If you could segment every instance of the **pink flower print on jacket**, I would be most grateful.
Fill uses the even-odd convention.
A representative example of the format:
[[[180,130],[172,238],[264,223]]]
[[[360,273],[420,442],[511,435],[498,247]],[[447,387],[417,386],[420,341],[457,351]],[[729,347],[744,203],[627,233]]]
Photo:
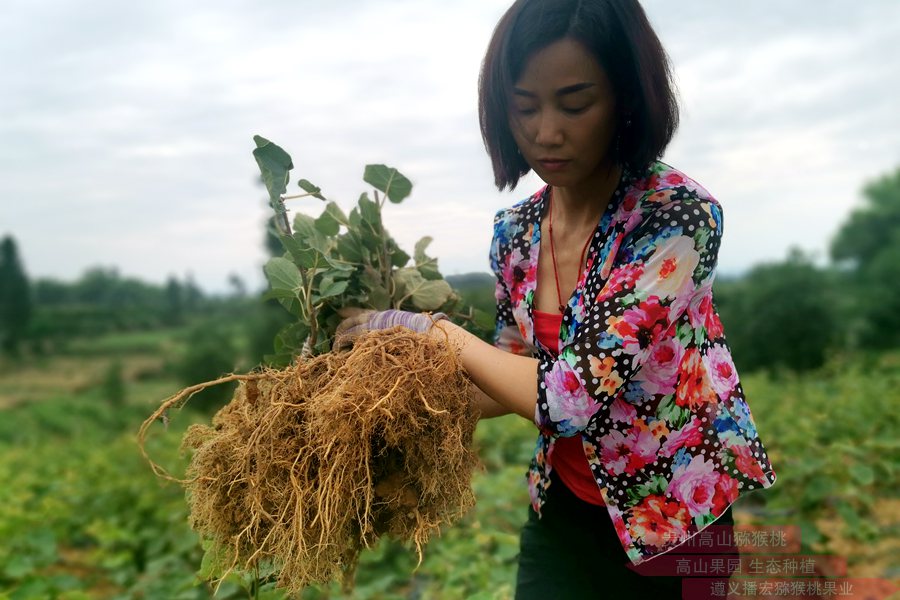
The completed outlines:
[[[613,403],[610,409],[610,417],[614,422],[629,423],[634,422],[637,417],[637,412],[634,406],[626,402],[621,398],[616,398]]]
[[[709,347],[705,360],[713,388],[721,400],[726,400],[731,394],[738,384],[738,380],[737,371],[732,359],[731,355],[727,347],[717,344]]]
[[[528,266],[528,257],[524,256],[520,250],[516,247],[508,256],[502,268],[504,280],[508,282],[509,295],[509,299],[513,306],[519,304],[524,298],[526,291],[536,287],[535,280],[536,274],[531,271]]]
[[[659,442],[647,424],[643,419],[638,419],[626,434],[615,429],[601,439],[601,461],[607,471],[614,476],[624,473],[633,474],[639,469],[656,460],[656,456],[659,449]]]
[[[641,370],[637,372],[633,379],[641,383],[642,388],[646,394],[660,394],[667,395],[675,393],[679,366],[684,353],[684,347],[675,338],[668,338],[660,341],[651,348],[647,358]]]
[[[608,332],[613,334],[622,340],[621,344],[624,352],[635,356],[635,363],[641,364],[649,348],[662,338],[668,327],[668,307],[662,306],[656,297],[652,297],[638,305],[625,311],[620,318],[611,318],[607,320]]]
[[[642,264],[630,264],[614,270],[610,275],[600,294],[596,297],[596,302],[602,302],[618,294],[623,290],[628,289],[633,289],[636,281],[642,276],[644,269]]]
[[[682,187],[705,196],[709,196],[709,192],[694,180],[679,171],[673,170],[667,170],[652,175],[647,183],[650,188],[669,188]]]
[[[553,401],[549,403],[550,416],[556,421],[568,420],[569,427],[583,429],[600,405],[592,399],[585,389],[577,374],[565,360],[558,360],[544,378],[548,397],[553,397]]]
[[[683,464],[675,469],[668,490],[685,505],[692,517],[708,514],[713,504],[713,500],[720,475],[715,469],[715,465],[712,461],[708,461],[701,455],[695,455],[689,463]]]
[[[712,283],[710,282],[692,299],[688,308],[688,313],[691,326],[695,328],[704,328],[706,332],[706,337],[711,340],[715,340],[721,337],[724,333],[721,321],[713,308],[712,292],[711,289]]]
[[[689,422],[680,429],[668,436],[666,440],[661,446],[660,454],[665,457],[670,457],[674,455],[676,451],[683,447],[690,448],[698,446],[703,442],[703,428],[700,419],[695,414]]]

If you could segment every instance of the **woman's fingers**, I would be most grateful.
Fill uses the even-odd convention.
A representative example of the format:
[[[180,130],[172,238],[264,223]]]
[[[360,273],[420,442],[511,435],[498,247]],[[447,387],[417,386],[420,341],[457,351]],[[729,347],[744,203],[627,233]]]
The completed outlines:
[[[344,319],[337,327],[335,333],[335,338],[332,346],[333,350],[338,351],[350,348],[356,338],[367,330],[366,326],[370,316],[374,311],[361,309],[349,308],[348,312],[352,312],[353,314]],[[346,309],[339,309],[339,314]]]
[[[354,317],[359,315],[363,313],[367,313],[374,312],[373,310],[356,307],[343,307],[337,310],[337,314],[345,318]]]

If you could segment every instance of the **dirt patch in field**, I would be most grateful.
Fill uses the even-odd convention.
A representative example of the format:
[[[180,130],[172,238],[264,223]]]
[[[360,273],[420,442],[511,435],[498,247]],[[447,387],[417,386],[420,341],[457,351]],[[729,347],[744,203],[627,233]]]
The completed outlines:
[[[39,401],[49,398],[81,393],[102,383],[113,359],[92,357],[88,358],[66,356],[51,358],[20,364],[5,361],[0,368],[0,410],[7,409],[19,404]],[[130,381],[145,378],[150,374],[163,373],[164,359],[159,356],[127,356],[122,359],[123,380]]]

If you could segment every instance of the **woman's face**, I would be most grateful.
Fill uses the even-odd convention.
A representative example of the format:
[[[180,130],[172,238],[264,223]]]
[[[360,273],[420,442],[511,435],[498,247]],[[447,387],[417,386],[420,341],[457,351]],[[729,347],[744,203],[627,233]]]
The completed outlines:
[[[613,165],[611,151],[615,129],[616,102],[613,89],[603,69],[582,44],[571,39],[563,38],[536,52],[527,62],[520,78],[515,84],[510,103],[510,126],[515,140],[526,162],[546,183],[560,187],[577,187],[603,177],[603,171]]]

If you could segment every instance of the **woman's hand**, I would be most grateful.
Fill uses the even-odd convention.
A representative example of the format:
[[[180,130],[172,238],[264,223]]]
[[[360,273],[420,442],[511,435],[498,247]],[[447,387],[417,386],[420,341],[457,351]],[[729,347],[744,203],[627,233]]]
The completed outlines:
[[[376,311],[349,307],[338,310],[338,314],[345,318],[337,328],[332,350],[341,351],[350,348],[358,337],[367,332],[401,326],[405,327],[417,333],[426,333],[436,321],[449,318],[443,313],[426,314],[392,309],[381,311]]]
[[[505,352],[483,341],[473,334],[454,324],[442,312],[431,315],[396,310],[378,311],[355,308],[338,309],[338,315],[346,318],[337,328],[333,350],[338,351],[352,346],[354,340],[365,332],[401,325],[444,341],[460,349],[460,358],[464,368],[472,380],[472,401],[478,405],[483,419],[515,412],[533,423],[537,393],[537,359]],[[435,327],[437,321],[443,321]]]

